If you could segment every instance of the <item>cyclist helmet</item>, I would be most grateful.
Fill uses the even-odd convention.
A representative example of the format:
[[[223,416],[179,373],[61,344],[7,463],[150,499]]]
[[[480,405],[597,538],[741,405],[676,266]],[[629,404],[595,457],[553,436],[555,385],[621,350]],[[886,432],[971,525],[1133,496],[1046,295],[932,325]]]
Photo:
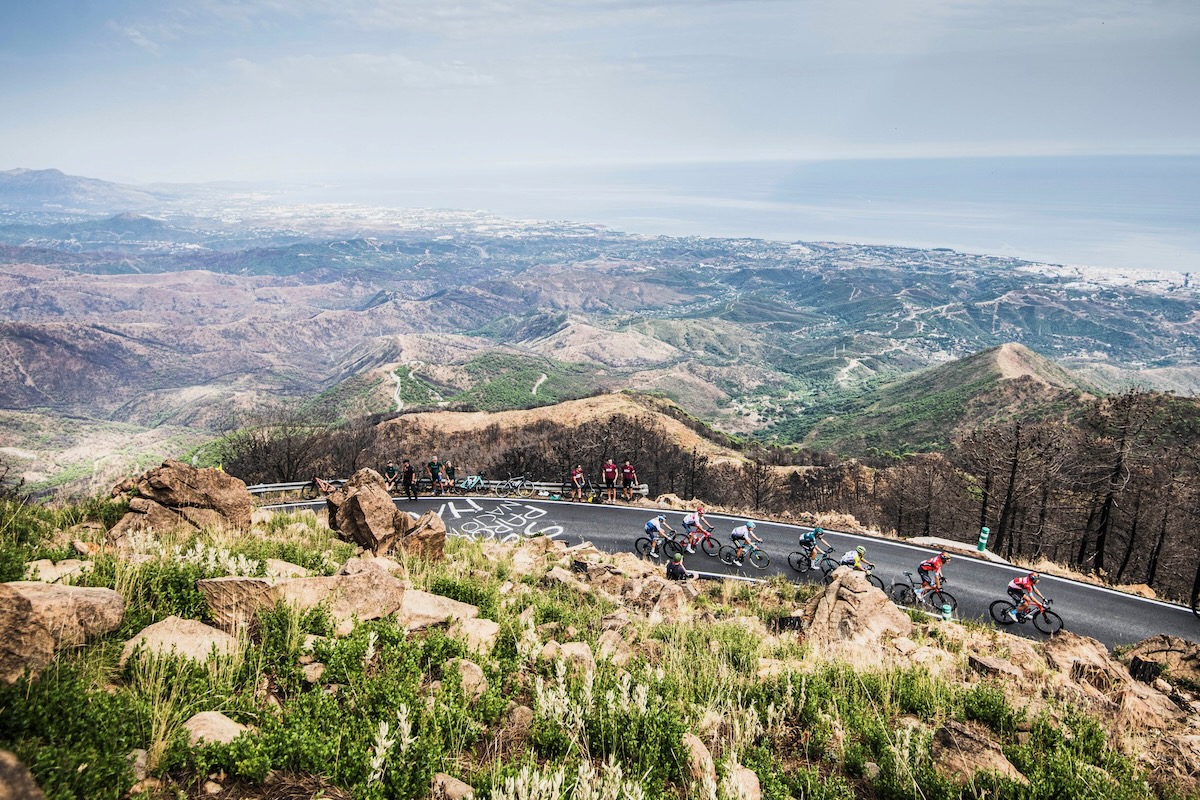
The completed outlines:
[[[1036,572],[1030,572],[1027,576],[1028,579],[1035,583],[1040,580],[1040,575]]]
[[[865,547],[860,545],[861,546],[856,547],[856,552],[860,555],[864,555],[866,551],[865,552]]]
[[[940,558],[944,561],[951,559],[951,554],[944,550],[939,553]]]
[[[678,563],[683,561],[683,557],[681,553],[675,553],[672,558],[674,562]]]
[[[698,505],[696,508],[696,512],[699,513],[704,513],[706,508],[702,505]]]
[[[665,521],[666,519],[665,515],[664,515],[659,514],[657,518],[658,521]]]
[[[818,526],[812,529],[812,533],[817,536],[821,536],[824,532],[822,527]]]
[[[754,529],[755,527],[755,522],[752,520],[747,520],[745,524],[745,526],[749,529]]]

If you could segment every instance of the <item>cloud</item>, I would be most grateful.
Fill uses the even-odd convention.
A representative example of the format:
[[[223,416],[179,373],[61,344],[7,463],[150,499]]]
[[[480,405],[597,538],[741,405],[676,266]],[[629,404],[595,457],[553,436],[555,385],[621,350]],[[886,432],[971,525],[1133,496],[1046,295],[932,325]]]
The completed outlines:
[[[233,62],[234,68],[246,79],[268,88],[281,89],[290,86],[304,86],[308,91],[355,92],[372,92],[400,87],[415,89],[433,89],[492,86],[497,82],[493,76],[481,73],[461,62],[428,63],[397,54],[352,53],[327,57],[311,55],[286,57],[267,62],[238,59]]]

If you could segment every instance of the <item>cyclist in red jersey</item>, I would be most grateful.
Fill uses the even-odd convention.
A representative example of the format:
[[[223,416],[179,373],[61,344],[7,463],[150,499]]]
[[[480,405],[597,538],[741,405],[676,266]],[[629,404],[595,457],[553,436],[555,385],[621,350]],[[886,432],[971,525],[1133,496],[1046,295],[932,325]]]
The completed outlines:
[[[1038,589],[1035,584],[1040,581],[1040,575],[1036,572],[1031,572],[1026,575],[1015,578],[1008,584],[1007,591],[1014,604],[1014,608],[1009,611],[1009,615],[1014,621],[1018,621],[1018,614],[1024,614],[1028,612],[1028,603],[1032,601],[1034,594],[1044,603],[1048,600]]]
[[[621,469],[624,499],[627,501],[632,501],[633,488],[638,482],[636,470],[628,459],[626,459]]]
[[[603,479],[606,491],[606,497],[609,502],[615,502],[616,498],[616,485],[619,469],[612,458],[607,459],[602,468]]]
[[[917,593],[918,602],[923,600],[925,593],[932,589],[941,590],[942,570],[943,565],[951,559],[951,555],[946,551],[942,551],[935,556],[920,563],[917,569],[921,579],[921,587]]]

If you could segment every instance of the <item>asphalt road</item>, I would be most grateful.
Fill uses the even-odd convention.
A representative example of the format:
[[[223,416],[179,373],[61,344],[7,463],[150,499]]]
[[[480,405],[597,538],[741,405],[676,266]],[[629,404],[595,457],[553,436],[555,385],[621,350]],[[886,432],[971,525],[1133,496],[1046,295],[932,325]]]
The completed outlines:
[[[551,536],[575,544],[588,541],[607,552],[629,551],[648,520],[662,512],[671,526],[681,530],[683,513],[638,507],[531,499],[483,497],[424,497],[415,503],[397,499],[397,506],[416,514],[437,509],[451,534],[470,538],[514,540],[537,535]],[[1095,638],[1110,647],[1133,643],[1162,632],[1200,643],[1200,621],[1186,607],[1142,598],[1067,579],[1043,576],[1038,588],[1054,601],[1053,610],[1063,618],[1067,630]],[[1006,583],[1024,570],[968,557],[956,557],[942,570],[947,579],[946,587],[958,600],[957,617],[988,620],[988,607],[994,600],[1006,598]],[[794,580],[820,582],[818,570],[800,576],[787,566],[787,554],[797,549],[798,535],[808,528],[758,520],[755,533],[764,539],[763,549],[772,557],[767,570],[726,566],[714,557],[685,554],[685,566],[690,570],[738,578],[763,578],[782,573]],[[917,564],[937,551],[890,540],[826,531],[826,540],[833,545],[835,558],[862,543],[885,586],[904,579],[904,571],[916,572]],[[721,542],[728,542],[728,532],[744,519],[709,513],[708,518]],[[1008,626],[1007,631],[1035,639],[1044,637],[1029,623]],[[321,507],[325,501],[290,505]]]

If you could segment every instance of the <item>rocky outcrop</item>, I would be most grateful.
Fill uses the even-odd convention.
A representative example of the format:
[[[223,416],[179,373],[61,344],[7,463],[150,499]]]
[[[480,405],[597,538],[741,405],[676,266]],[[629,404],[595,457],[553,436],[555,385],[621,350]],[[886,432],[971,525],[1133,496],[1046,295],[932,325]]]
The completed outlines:
[[[1023,784],[1028,784],[1028,780],[1005,757],[999,744],[990,737],[980,727],[949,721],[934,734],[932,746],[932,757],[935,770],[945,777],[966,785],[978,771],[991,772]]]
[[[701,739],[689,731],[682,736],[682,743],[684,752],[687,756],[688,768],[688,775],[692,786],[696,787],[695,796],[701,796],[702,792],[700,788],[706,785],[717,786],[717,776],[715,763],[708,748]]]
[[[56,563],[49,559],[42,559],[26,563],[26,580],[48,583],[68,584],[92,570],[93,562],[74,559],[65,559]]]
[[[147,472],[136,482],[128,513],[109,531],[107,539],[110,544],[119,545],[127,533],[143,529],[198,528],[208,526],[222,526],[240,529],[250,528],[253,502],[244,482],[217,469],[201,469],[173,460],[166,460],[162,465]],[[123,484],[114,488],[114,493],[123,488]]]
[[[44,800],[44,794],[38,786],[28,768],[14,755],[7,751],[0,750],[0,800]]]
[[[237,652],[239,648],[238,641],[229,634],[194,620],[171,616],[142,630],[125,644],[120,661],[122,666],[132,654],[140,648],[143,653],[184,657],[203,662],[211,655],[226,656]]]
[[[408,513],[397,508],[387,488],[385,479],[373,469],[365,468],[355,473],[344,486],[326,499],[330,527],[345,540],[356,544],[375,555],[383,555],[395,549],[427,560],[438,561],[444,558],[446,529],[440,517],[431,510],[415,521]]]
[[[823,593],[813,598],[806,608],[806,615],[810,620],[807,641],[819,657],[844,659],[852,663],[877,664],[884,645],[894,639],[912,637],[913,625],[912,620],[889,601],[888,597],[870,584],[862,573],[843,567],[834,571],[831,582]]]
[[[1172,728],[1186,716],[1165,694],[1132,678],[1127,668],[1113,659],[1104,645],[1093,639],[1063,631],[1041,646],[1042,654],[1053,672],[1052,683],[1060,694],[1075,702],[1091,707],[1093,711],[1110,720],[1114,728],[1122,732],[1164,731]]]
[[[230,577],[199,580],[196,586],[205,597],[214,621],[225,630],[234,630],[253,621],[259,611],[273,608],[279,601],[303,611],[324,605],[335,622],[337,635],[345,635],[352,630],[355,620],[379,619],[400,610],[405,592],[404,584],[381,567],[369,561],[350,559],[336,575],[276,580],[264,578]]]
[[[431,800],[471,800],[474,796],[474,789],[470,784],[444,773],[437,773],[433,779],[431,787]]]
[[[124,601],[120,594],[108,589],[46,584],[38,582],[12,582],[0,584],[0,681],[12,684],[27,670],[35,675],[50,663],[57,648],[81,645],[89,638],[110,632],[119,626],[124,616]]]
[[[1122,659],[1125,663],[1132,666],[1136,660],[1156,664],[1167,678],[1188,682],[1193,688],[1200,690],[1200,645],[1182,638],[1161,634],[1139,642],[1123,654]]]

